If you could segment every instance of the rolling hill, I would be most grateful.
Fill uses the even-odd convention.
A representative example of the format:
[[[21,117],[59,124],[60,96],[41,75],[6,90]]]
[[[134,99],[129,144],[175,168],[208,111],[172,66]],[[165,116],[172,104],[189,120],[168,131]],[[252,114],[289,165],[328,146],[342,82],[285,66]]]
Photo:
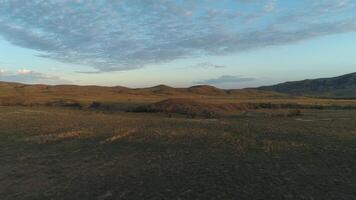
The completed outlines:
[[[60,85],[42,85],[44,84],[32,85],[18,83],[0,82],[0,105],[39,105],[71,103],[76,102],[86,105],[95,101],[109,103],[140,103],[144,102],[146,103],[157,102],[169,98],[189,98],[200,99],[206,101],[211,101],[215,102],[220,101],[227,102],[233,102],[241,100],[255,100],[278,99],[291,98],[286,95],[274,92],[248,89],[225,90],[206,85],[199,85],[186,88],[176,88],[164,85],[160,85],[146,88],[129,88],[118,86],[113,87],[95,86]]]
[[[331,78],[309,79],[300,81],[288,82],[283,83],[271,86],[264,86],[256,89],[267,91],[272,91],[294,95],[299,95],[315,97],[330,98],[356,98],[356,73],[351,73],[344,75],[340,76]]]

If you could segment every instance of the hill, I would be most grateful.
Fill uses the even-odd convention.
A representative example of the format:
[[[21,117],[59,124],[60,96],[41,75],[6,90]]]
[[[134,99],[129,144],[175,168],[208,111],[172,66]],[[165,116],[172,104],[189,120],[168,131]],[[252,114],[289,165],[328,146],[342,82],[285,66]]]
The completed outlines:
[[[236,103],[209,103],[192,99],[175,98],[172,98],[137,108],[135,111],[138,112],[153,112],[174,113],[187,115],[192,117],[199,116],[208,117],[208,118],[230,113],[234,113],[247,110],[250,106],[248,104]]]
[[[272,99],[289,98],[291,97],[273,92],[245,89],[247,90],[224,90],[212,86],[200,85],[187,88],[176,88],[164,85],[160,85],[147,88],[135,88],[135,89],[118,86],[113,87],[93,86],[61,85],[32,85],[17,83],[0,82],[0,105],[60,105],[65,104],[76,105],[77,103],[85,106],[94,102],[109,103],[149,103],[161,101],[170,98],[184,98],[201,99],[214,102],[218,101],[229,102],[233,102],[241,100]]]
[[[290,94],[295,95],[300,95],[316,97],[331,98],[356,98],[356,73],[348,74],[336,77],[331,78],[309,79],[300,81],[288,82],[283,83],[271,86],[265,86],[256,88],[260,90],[271,91]]]

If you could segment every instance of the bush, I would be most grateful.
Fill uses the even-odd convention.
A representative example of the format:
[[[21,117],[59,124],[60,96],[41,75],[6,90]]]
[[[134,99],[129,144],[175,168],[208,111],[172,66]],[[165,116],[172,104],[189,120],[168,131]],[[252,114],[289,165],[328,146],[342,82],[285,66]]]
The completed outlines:
[[[93,102],[89,105],[89,109],[99,109],[101,107],[101,103],[99,102],[93,101],[95,102]]]
[[[287,117],[288,115],[288,117],[301,116],[302,115],[302,111],[299,109],[292,109],[294,110],[289,110]]]

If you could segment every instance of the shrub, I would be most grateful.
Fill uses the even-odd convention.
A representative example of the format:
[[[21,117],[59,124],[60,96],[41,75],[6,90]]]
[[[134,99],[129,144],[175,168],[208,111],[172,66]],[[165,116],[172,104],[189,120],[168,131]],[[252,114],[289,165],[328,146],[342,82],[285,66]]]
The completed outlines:
[[[292,109],[294,110],[289,110],[287,117],[288,115],[288,117],[301,116],[302,115],[302,111],[299,109]]]
[[[101,107],[101,103],[99,102],[93,101],[95,102],[93,102],[89,105],[89,109],[99,109]]]

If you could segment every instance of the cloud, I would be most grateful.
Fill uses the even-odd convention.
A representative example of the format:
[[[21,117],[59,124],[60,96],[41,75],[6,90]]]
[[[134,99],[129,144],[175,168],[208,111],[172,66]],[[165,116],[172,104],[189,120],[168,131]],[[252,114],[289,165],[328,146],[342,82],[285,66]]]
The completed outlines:
[[[275,8],[278,2],[276,1],[278,0],[271,0],[264,6],[264,10],[267,12],[272,12]]]
[[[100,71],[75,71],[75,73],[84,74],[98,74],[103,72]]]
[[[69,83],[69,82],[60,78],[55,76],[51,76],[41,73],[25,69],[18,70],[16,71],[17,72],[1,70],[0,68],[0,81],[11,82],[16,82],[34,84],[40,83],[43,84],[64,84]]]
[[[17,74],[20,75],[24,75],[33,74],[34,72],[30,70],[25,69],[21,69],[17,71]]]
[[[197,64],[186,67],[177,68],[180,69],[219,69],[224,68],[227,66],[213,64],[209,62],[204,62],[200,63],[197,63]]]
[[[217,65],[207,62],[202,62],[204,63],[199,63],[191,67],[197,68],[201,68],[205,69],[214,68],[218,69],[219,68],[225,68],[225,66],[221,65]]]
[[[210,84],[214,85],[223,84],[231,84],[235,83],[248,82],[256,80],[255,78],[249,78],[237,76],[229,75],[224,75],[217,78],[210,79],[197,82],[199,84]]]
[[[104,0],[100,1],[68,0],[50,0],[46,1],[38,0],[0,0],[0,36],[15,45],[39,51],[39,56],[67,63],[79,64],[93,67],[94,71],[103,72],[138,69],[150,64],[156,64],[174,61],[178,59],[210,55],[223,55],[271,46],[288,44],[304,40],[327,35],[356,31],[356,2],[348,0],[331,0],[321,1],[313,0],[302,3],[298,1],[285,2],[274,0],[223,0],[218,3],[226,6],[218,6],[211,0],[192,1],[188,0],[177,1],[169,0]]]

